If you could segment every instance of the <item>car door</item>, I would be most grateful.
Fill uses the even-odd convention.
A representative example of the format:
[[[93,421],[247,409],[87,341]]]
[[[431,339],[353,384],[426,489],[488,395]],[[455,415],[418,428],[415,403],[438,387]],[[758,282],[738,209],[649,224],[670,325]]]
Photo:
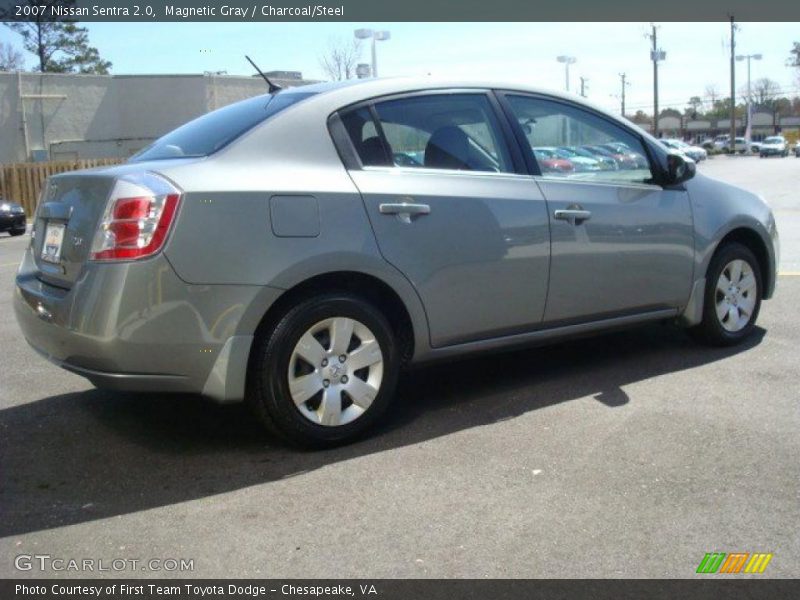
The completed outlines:
[[[693,273],[693,228],[691,208],[687,192],[682,189],[666,189],[657,184],[656,172],[641,137],[632,130],[600,114],[573,103],[544,96],[509,93],[500,96],[530,159],[537,161],[534,149],[540,147],[580,148],[601,145],[616,148],[617,164],[604,163],[594,166],[586,162],[572,170],[557,171],[536,166],[535,179],[547,202],[552,239],[549,294],[543,319],[547,325],[588,320],[684,306],[689,297]]]
[[[382,100],[341,113],[341,120],[360,159],[349,171],[361,193],[382,255],[411,281],[423,302],[429,323],[431,346],[438,347],[528,330],[541,324],[545,306],[549,265],[549,229],[545,200],[524,170],[518,149],[507,143],[511,131],[501,119],[494,100],[485,92],[472,90],[412,94]]]

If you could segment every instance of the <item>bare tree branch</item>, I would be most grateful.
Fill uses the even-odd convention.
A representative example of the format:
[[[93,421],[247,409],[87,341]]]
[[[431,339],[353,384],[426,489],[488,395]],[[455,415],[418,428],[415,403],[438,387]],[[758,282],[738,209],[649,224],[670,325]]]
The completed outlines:
[[[361,40],[355,39],[350,40],[339,38],[330,38],[326,53],[319,58],[320,65],[324,72],[331,80],[338,81],[350,79],[356,76],[356,68],[361,55]]]
[[[0,71],[15,71],[22,70],[24,64],[22,54],[12,46],[3,42],[0,42]]]

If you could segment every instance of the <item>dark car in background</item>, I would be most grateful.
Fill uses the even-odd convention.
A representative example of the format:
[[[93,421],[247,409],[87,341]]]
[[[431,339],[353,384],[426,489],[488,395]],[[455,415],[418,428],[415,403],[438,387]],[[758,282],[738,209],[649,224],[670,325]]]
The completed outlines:
[[[23,207],[17,203],[0,198],[0,232],[8,231],[13,236],[19,236],[26,232],[26,215]]]

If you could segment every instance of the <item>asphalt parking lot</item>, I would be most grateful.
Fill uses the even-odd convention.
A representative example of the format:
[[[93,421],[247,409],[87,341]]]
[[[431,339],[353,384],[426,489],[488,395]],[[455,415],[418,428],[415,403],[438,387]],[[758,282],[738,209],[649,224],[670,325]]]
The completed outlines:
[[[42,360],[24,342],[10,309],[14,272],[27,240],[0,235],[0,532],[0,577],[105,575],[223,577],[692,577],[705,552],[773,552],[765,577],[800,577],[800,460],[798,391],[800,323],[795,318],[800,294],[800,159],[715,158],[700,165],[700,171],[764,194],[776,210],[782,241],[781,273],[776,298],[763,305],[758,333],[743,347],[716,350],[696,346],[677,328],[659,325],[548,347],[427,368],[406,376],[391,420],[374,437],[350,447],[318,453],[296,452],[271,443],[242,406],[219,407],[193,397],[138,396],[104,392]],[[14,569],[14,556],[41,554],[67,559],[192,559],[194,572],[141,571],[86,573]]]

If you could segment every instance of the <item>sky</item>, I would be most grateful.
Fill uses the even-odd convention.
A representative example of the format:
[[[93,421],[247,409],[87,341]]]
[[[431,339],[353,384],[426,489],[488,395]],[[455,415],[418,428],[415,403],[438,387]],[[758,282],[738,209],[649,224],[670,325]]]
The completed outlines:
[[[253,71],[243,56],[248,53],[263,70],[300,70],[307,79],[326,79],[319,62],[332,40],[350,40],[356,27],[390,30],[392,39],[378,43],[378,72],[381,77],[425,74],[514,81],[561,90],[565,87],[565,66],[555,61],[558,55],[574,56],[578,61],[570,68],[571,91],[579,90],[581,76],[588,78],[588,99],[602,106],[619,112],[620,73],[625,72],[630,83],[625,96],[628,114],[640,109],[652,112],[653,80],[648,23],[305,23],[85,23],[92,43],[113,65],[113,74],[225,72],[249,76]],[[658,24],[658,45],[668,54],[659,67],[660,107],[685,108],[691,95],[705,98],[706,87],[713,84],[721,96],[729,94],[729,23],[664,23]],[[765,77],[775,80],[787,95],[800,95],[797,70],[786,66],[793,41],[800,41],[800,23],[740,23],[737,35],[737,54],[763,54],[763,60],[752,63],[752,80]],[[737,63],[737,89],[747,83],[746,62]],[[1,38],[21,48],[19,36],[2,27]],[[370,50],[365,44],[361,62],[369,62]],[[34,56],[26,54],[28,68],[35,64]]]

